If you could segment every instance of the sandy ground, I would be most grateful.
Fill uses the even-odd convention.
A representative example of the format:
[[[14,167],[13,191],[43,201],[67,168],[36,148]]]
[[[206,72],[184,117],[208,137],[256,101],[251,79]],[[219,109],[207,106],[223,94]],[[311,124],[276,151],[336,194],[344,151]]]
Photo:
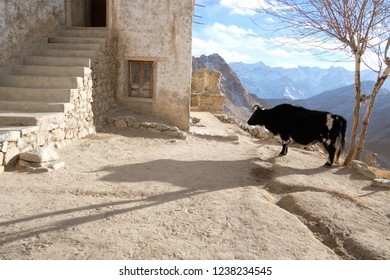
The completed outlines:
[[[326,168],[322,166],[326,159],[318,153],[291,149],[287,157],[277,158],[280,147],[259,142],[240,132],[239,128],[229,125],[240,136],[238,141],[219,141],[189,135],[186,140],[178,140],[136,129],[106,127],[104,131],[79,140],[57,152],[66,164],[63,169],[47,173],[7,172],[0,174],[0,259],[313,259],[390,258],[390,190],[371,187],[369,181],[342,167]]]

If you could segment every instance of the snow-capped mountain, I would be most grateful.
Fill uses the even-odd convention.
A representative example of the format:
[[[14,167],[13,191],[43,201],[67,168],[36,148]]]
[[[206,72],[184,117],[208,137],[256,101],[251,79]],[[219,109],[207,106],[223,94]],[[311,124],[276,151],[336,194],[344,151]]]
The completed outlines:
[[[288,99],[292,100],[301,99],[305,99],[319,94],[325,91],[331,90],[347,86],[354,83],[354,72],[345,69],[341,67],[333,67],[326,69],[315,67],[282,68],[280,67],[270,67],[261,62],[250,64],[239,62],[229,64],[236,73],[247,90],[263,99]],[[376,80],[376,73],[366,70],[361,72],[362,81],[372,81]],[[390,82],[387,81],[384,87],[390,88]]]

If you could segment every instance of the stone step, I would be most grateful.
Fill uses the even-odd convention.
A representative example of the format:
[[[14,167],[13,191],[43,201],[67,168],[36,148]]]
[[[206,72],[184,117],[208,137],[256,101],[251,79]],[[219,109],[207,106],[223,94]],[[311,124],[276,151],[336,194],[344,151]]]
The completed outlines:
[[[106,39],[104,38],[94,38],[74,37],[70,37],[59,36],[55,37],[50,37],[48,40],[49,44],[53,43],[54,44],[60,43],[67,44],[95,44],[104,45],[106,41]]]
[[[38,56],[60,57],[84,58],[93,58],[96,54],[96,50],[82,50],[52,49],[38,49],[33,51],[33,55]]]
[[[41,44],[39,48],[32,50],[32,55],[28,55],[14,61],[11,74],[0,76],[0,126],[13,127],[19,127],[24,126],[35,127],[41,131],[57,125],[64,125],[65,119],[65,112],[72,110],[74,105],[70,103],[72,95],[83,85],[84,76],[90,72],[91,60],[106,42],[106,28],[70,28],[72,29],[59,31],[57,36],[48,38],[47,43]]]
[[[18,75],[26,75],[49,76],[70,76],[83,77],[90,70],[85,67],[69,66],[52,66],[32,65],[13,65],[13,74]]]
[[[44,46],[49,49],[76,50],[90,50],[99,51],[101,48],[101,44],[97,43],[63,43],[51,42]],[[66,38],[68,37],[63,37]]]
[[[1,101],[0,104],[0,111],[6,112],[8,111],[31,112],[65,112],[69,107],[70,109],[71,105],[70,103],[53,103],[41,101]]]
[[[61,57],[39,56],[26,56],[24,57],[23,58],[23,64],[29,65],[33,65],[58,66],[72,66],[85,67],[90,68],[91,64],[91,59],[89,58],[83,58]]]
[[[75,37],[94,38],[105,38],[107,33],[108,32],[104,29],[94,28],[80,28],[76,29],[69,29],[61,30],[58,32],[59,36],[66,37]]]
[[[21,75],[6,75],[4,76],[0,76],[0,86],[12,87],[37,88],[50,88],[69,89],[73,89],[77,88],[82,85],[83,78],[79,77],[65,77],[43,76]]]
[[[39,131],[39,127],[35,126],[22,126],[4,125],[0,125],[0,142],[7,141],[16,141],[21,138],[21,137],[30,133],[37,132]]]
[[[36,101],[59,102],[70,102],[71,95],[72,93],[72,89],[63,89],[41,88],[32,88],[10,87],[0,87],[0,101],[22,101],[26,100],[31,101]]]
[[[18,112],[0,111],[0,126],[35,126],[43,124],[48,124],[52,123],[56,124],[64,121],[64,113],[47,113],[25,112]]]

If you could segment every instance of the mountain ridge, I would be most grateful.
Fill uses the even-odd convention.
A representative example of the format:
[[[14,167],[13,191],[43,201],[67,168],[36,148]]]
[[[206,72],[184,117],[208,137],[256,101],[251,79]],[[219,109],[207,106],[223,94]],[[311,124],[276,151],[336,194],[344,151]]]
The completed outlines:
[[[342,67],[331,67],[327,69],[316,67],[304,67],[292,68],[272,67],[268,66],[261,62],[250,64],[239,62],[228,63],[236,73],[247,90],[263,99],[289,99],[293,100],[309,98],[325,91],[347,86],[354,83],[354,71],[349,71]],[[361,75],[362,81],[375,81],[377,74],[369,70],[362,70]],[[387,81],[384,86],[384,88],[390,89],[390,83]]]

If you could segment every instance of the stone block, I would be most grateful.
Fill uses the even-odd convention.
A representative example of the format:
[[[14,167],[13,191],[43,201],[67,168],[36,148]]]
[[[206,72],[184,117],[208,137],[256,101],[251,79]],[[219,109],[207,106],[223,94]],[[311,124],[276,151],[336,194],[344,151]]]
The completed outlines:
[[[51,148],[47,147],[39,147],[41,148],[34,149],[20,154],[20,159],[25,161],[37,163],[48,162],[55,161],[59,160],[59,156],[57,152]]]
[[[124,128],[122,127],[126,127],[128,126],[126,121],[123,119],[119,119],[114,121],[114,125],[117,127]]]
[[[129,117],[125,119],[126,122],[128,127],[132,127],[135,121],[135,118],[131,117]]]
[[[161,131],[169,130],[169,126],[168,126],[164,124],[158,124],[156,125],[156,129],[157,129]]]
[[[26,138],[20,138],[17,142],[17,147],[19,150],[23,150],[28,144],[28,139]]]
[[[3,141],[5,142],[0,142],[0,152],[6,153],[7,151],[8,145],[8,141]]]
[[[180,131],[179,131],[165,130],[167,131],[163,131],[162,133],[169,136],[178,137],[180,133]]]
[[[0,131],[0,142],[9,141],[18,141],[21,137],[21,131],[17,130],[15,131]]]
[[[155,133],[161,133],[161,131],[155,128],[151,127],[150,128],[149,126],[148,131]]]
[[[19,158],[19,156],[20,150],[13,146],[12,147],[8,147],[7,154],[6,152],[4,158],[3,162],[5,166],[12,166],[16,164]]]

